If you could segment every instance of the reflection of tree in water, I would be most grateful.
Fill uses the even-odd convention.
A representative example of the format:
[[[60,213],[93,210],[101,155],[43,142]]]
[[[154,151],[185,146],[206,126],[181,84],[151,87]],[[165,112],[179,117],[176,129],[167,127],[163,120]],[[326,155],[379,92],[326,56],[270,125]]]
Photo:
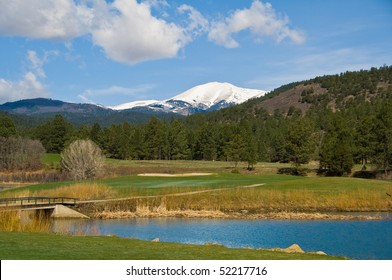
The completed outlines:
[[[95,222],[87,220],[78,220],[72,219],[74,220],[70,220],[64,219],[66,220],[59,219],[61,220],[52,220],[52,226],[51,228],[52,232],[56,233],[65,234],[70,234],[79,236],[96,235],[100,235],[100,230],[99,225]]]

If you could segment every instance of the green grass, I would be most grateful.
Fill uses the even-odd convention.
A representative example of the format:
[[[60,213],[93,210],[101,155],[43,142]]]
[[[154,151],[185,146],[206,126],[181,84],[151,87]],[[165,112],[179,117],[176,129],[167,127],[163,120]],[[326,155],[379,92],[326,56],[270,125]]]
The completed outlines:
[[[43,158],[43,163],[46,164],[59,164],[61,159],[61,155],[60,154],[50,153],[46,153]]]
[[[4,233],[0,232],[0,259],[5,260],[82,260],[86,259],[91,260],[200,260],[228,260],[232,259],[236,260],[245,259],[255,260],[260,259],[274,260],[278,259],[283,260],[294,260],[305,259],[309,260],[318,259],[345,259],[340,257],[335,257],[323,255],[274,252],[265,250],[231,249],[220,246],[212,246],[190,245],[170,243],[156,243],[132,239],[128,239],[115,237],[81,236],[73,236],[42,233]]]

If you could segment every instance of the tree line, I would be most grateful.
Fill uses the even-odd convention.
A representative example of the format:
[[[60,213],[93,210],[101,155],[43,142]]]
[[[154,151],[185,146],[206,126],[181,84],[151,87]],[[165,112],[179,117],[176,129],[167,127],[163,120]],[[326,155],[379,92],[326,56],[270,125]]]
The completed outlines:
[[[90,139],[96,143],[104,153],[106,157],[118,159],[143,160],[208,160],[231,161],[236,164],[240,161],[246,161],[250,170],[258,161],[279,162],[290,162],[296,167],[315,159],[320,162],[320,169],[331,175],[342,175],[350,173],[354,163],[361,163],[364,167],[370,162],[386,172],[392,163],[392,100],[384,100],[373,103],[365,102],[361,106],[337,112],[327,109],[309,110],[304,116],[298,112],[290,116],[263,114],[263,118],[245,118],[238,122],[221,122],[209,120],[207,115],[199,115],[183,120],[174,119],[170,121],[163,121],[153,116],[146,124],[125,124],[102,127],[98,124],[75,127],[60,115],[33,129],[30,133],[30,137],[39,141],[49,153],[61,153],[69,144],[78,139]],[[8,146],[1,143],[2,151]]]
[[[48,153],[60,153],[74,141],[80,139],[89,139],[96,143],[107,157],[118,159],[143,160],[208,160],[231,161],[236,165],[239,161],[246,161],[250,170],[258,161],[277,162],[291,162],[296,169],[313,159],[320,162],[320,171],[328,175],[344,175],[350,173],[354,164],[361,164],[366,168],[370,163],[385,172],[389,171],[392,160],[392,66],[368,71],[362,71],[357,74],[347,73],[314,79],[305,83],[317,83],[328,88],[329,95],[327,101],[311,90],[306,91],[302,95],[306,102],[317,99],[306,113],[292,107],[287,113],[277,112],[270,114],[262,108],[257,106],[258,100],[252,100],[245,104],[205,114],[197,114],[181,119],[164,120],[154,117],[144,124],[134,124],[126,123],[104,127],[98,124],[75,126],[59,115],[28,131],[25,136],[40,141]],[[4,117],[0,119],[0,136],[7,137],[18,134],[10,118]],[[338,106],[333,107],[329,106],[332,96]],[[296,86],[290,83],[285,89]]]

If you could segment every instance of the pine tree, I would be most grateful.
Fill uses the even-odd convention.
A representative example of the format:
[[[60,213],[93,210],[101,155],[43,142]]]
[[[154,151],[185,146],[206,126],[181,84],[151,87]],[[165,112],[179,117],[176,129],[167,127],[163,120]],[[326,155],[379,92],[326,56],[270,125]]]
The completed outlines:
[[[165,128],[165,124],[156,117],[152,117],[149,121],[145,126],[144,131],[145,129],[144,147],[146,159],[157,159],[159,160],[164,159],[164,154],[166,141]]]
[[[67,122],[61,115],[56,115],[53,119],[48,121],[42,125],[37,127],[33,132],[33,136],[41,141],[47,152],[54,153],[60,153],[64,148],[67,142],[71,139],[71,135],[74,128],[71,123]]]
[[[376,116],[373,132],[375,136],[375,143],[373,146],[373,151],[372,158],[375,163],[383,169],[386,175],[392,162],[392,102],[388,101],[386,102],[382,102]]]
[[[253,135],[253,134],[250,133],[246,135],[245,142],[245,149],[243,159],[244,160],[247,162],[247,168],[248,170],[252,170],[254,169],[254,165],[256,164],[258,160],[257,145],[255,138]]]
[[[185,127],[183,123],[176,119],[170,123],[168,130],[167,141],[168,139],[167,148],[168,148],[167,155],[170,160],[183,160],[189,158],[190,151],[188,147],[187,138]]]
[[[195,159],[202,160],[216,160],[217,154],[217,147],[215,138],[216,132],[213,125],[210,125],[206,123],[204,123],[198,132],[196,140],[195,151]]]
[[[245,152],[245,147],[246,149],[245,143],[243,139],[240,134],[236,134],[227,144],[226,152],[229,160],[233,161],[235,165],[236,168],[237,166],[239,161],[243,160]]]
[[[294,165],[295,167],[299,167],[300,165],[308,162],[312,154],[314,148],[313,133],[313,128],[311,122],[307,119],[302,117],[298,117],[292,120],[291,120],[289,124],[286,138],[285,149],[290,160]]]
[[[333,176],[340,176],[349,174],[354,164],[353,159],[353,139],[350,128],[349,122],[342,117],[338,112],[332,118],[331,123],[325,133],[320,151],[320,169],[326,168],[327,174]]]

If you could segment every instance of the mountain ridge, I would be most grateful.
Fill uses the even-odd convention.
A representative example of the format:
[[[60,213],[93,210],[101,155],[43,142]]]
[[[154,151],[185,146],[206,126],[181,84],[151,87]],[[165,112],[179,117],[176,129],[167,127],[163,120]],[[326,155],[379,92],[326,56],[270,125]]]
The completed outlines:
[[[156,116],[162,119],[167,119],[205,112],[217,110],[241,103],[251,98],[264,95],[267,91],[240,88],[228,83],[221,83],[213,82],[197,86],[171,98],[163,101],[152,100],[136,101],[115,106],[116,108],[94,104],[84,103],[75,103],[45,98],[22,99],[17,101],[0,104],[0,111],[33,120],[41,121],[57,114],[61,114],[69,121],[77,125],[98,122],[109,125],[113,123],[120,123],[124,122],[139,123],[148,121],[152,116]]]

